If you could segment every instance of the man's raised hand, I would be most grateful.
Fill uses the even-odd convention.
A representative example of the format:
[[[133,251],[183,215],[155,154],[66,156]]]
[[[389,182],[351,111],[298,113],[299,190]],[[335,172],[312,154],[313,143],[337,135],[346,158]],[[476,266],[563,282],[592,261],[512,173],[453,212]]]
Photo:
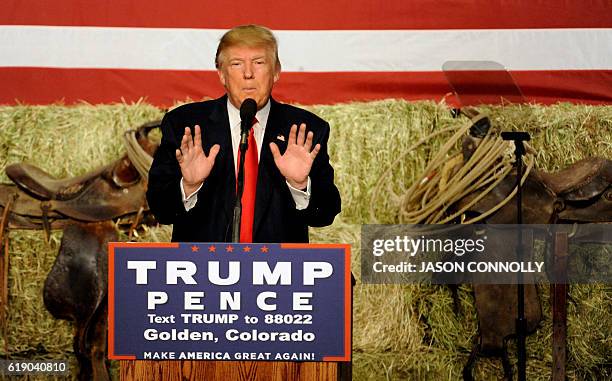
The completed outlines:
[[[191,129],[186,127],[181,143],[180,148],[176,150],[176,158],[180,166],[183,179],[183,185],[186,196],[192,194],[203,182],[210,174],[214,164],[215,159],[220,149],[218,144],[212,146],[208,156],[205,155],[202,148],[202,143],[201,130],[199,125],[194,125],[194,136],[192,140]]]
[[[298,130],[297,125],[292,125],[289,136],[288,144],[285,153],[281,155],[278,147],[274,142],[270,143],[270,148],[273,155],[276,166],[291,186],[297,189],[305,189],[307,186],[309,174],[314,160],[320,149],[320,144],[316,144],[311,151],[313,140],[313,132],[311,131],[306,134],[306,126],[303,122]]]

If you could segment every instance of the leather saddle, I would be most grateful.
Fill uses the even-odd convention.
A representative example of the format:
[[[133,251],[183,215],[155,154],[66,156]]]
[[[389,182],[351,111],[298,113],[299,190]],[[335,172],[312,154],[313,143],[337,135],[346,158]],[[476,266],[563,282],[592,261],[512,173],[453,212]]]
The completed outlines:
[[[127,154],[113,163],[96,169],[81,176],[65,179],[57,179],[38,167],[25,163],[12,164],[6,167],[6,174],[15,184],[0,184],[0,210],[8,223],[8,228],[39,229],[47,230],[65,227],[70,219],[82,222],[100,222],[127,217],[136,217],[127,223],[132,226],[136,221],[140,221],[148,209],[146,201],[146,179],[133,163],[134,160],[147,163],[158,146],[146,139],[148,132],[160,124],[155,122],[149,123],[127,133],[133,135],[135,144],[141,145],[137,158]],[[128,150],[129,153],[136,150]]]
[[[523,207],[524,223],[533,224],[585,222],[612,222],[612,160],[599,157],[589,157],[579,161],[560,171],[553,173],[549,173],[534,169],[528,177],[523,187]],[[476,214],[484,213],[500,203],[512,192],[516,185],[514,170],[494,189],[477,203],[470,208],[469,212]],[[487,219],[487,223],[516,223],[516,209],[515,202],[509,202],[497,212]],[[477,143],[472,137],[466,137],[463,144],[464,161],[470,156]],[[467,196],[458,203],[459,207],[466,205],[475,198],[478,194],[472,194]]]
[[[589,157],[575,163],[569,167],[553,174],[540,172],[539,176],[543,183],[556,194],[559,208],[555,221],[566,222],[612,222],[612,160],[598,157]]]
[[[145,204],[144,194],[145,189],[140,180],[140,176],[130,162],[129,157],[125,156],[116,162],[107,166],[97,169],[85,175],[69,179],[56,179],[37,167],[24,163],[14,164],[7,167],[6,172],[9,178],[14,181],[18,188],[34,199],[41,201],[43,206],[33,214],[41,217],[44,210],[83,222],[97,222],[113,219],[136,211]]]
[[[92,183],[101,177],[111,181],[116,187],[121,188],[128,187],[136,183],[140,180],[140,176],[131,164],[128,157],[125,156],[117,162],[97,169],[84,175],[66,179],[57,179],[38,167],[25,163],[19,163],[10,165],[5,168],[6,174],[14,183],[33,197],[42,200],[52,200],[65,201],[76,198]]]

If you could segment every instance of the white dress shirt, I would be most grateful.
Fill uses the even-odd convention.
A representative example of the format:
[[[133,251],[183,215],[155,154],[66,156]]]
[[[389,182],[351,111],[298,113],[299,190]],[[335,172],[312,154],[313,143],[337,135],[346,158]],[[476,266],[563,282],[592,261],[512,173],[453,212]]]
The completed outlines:
[[[232,149],[234,157],[235,173],[237,172],[238,159],[237,157],[240,140],[240,126],[241,122],[240,115],[240,111],[227,99],[227,106],[232,142]],[[260,158],[260,154],[271,105],[270,99],[267,104],[254,115],[259,123],[253,124],[253,130],[254,136],[257,146],[258,159]],[[294,188],[287,182],[290,192],[295,202],[297,210],[302,210],[308,207],[311,191],[311,184],[309,176],[308,178],[307,189],[304,191]],[[190,195],[185,195],[183,183],[183,179],[181,179],[180,185],[184,206],[187,212],[197,204],[197,194],[203,184]],[[200,128],[206,128],[204,125]]]

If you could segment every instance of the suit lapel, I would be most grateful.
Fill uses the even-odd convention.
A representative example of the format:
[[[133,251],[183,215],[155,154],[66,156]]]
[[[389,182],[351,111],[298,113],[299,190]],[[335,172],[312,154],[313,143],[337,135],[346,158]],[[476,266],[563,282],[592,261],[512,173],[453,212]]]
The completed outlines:
[[[235,189],[236,187],[234,157],[227,108],[227,95],[217,99],[216,106],[209,116],[210,125],[203,128],[208,128],[208,134],[209,144],[205,142],[206,146],[211,146],[217,142],[220,146],[220,151],[215,161],[216,174],[218,174],[221,185],[220,189],[227,190],[215,196],[222,198],[223,202],[226,221],[231,221],[233,217],[233,209],[235,201]]]
[[[279,109],[279,104],[271,98],[271,107],[265,131],[263,140],[258,168],[258,172],[253,233],[254,238],[263,216],[266,212],[269,206],[274,182],[278,172],[269,145],[272,142],[276,142],[276,137],[281,130],[285,122],[282,114]],[[278,146],[282,154],[284,151],[283,147]]]

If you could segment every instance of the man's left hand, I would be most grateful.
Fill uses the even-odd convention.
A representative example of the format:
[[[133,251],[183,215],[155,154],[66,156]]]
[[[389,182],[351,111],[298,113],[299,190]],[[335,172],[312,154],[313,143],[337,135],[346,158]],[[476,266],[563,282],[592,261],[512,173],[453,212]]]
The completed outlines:
[[[288,145],[286,150],[282,156],[276,143],[270,143],[270,148],[273,155],[276,166],[291,186],[297,189],[304,189],[307,187],[308,179],[312,164],[320,149],[320,144],[316,144],[312,151],[313,132],[311,131],[306,134],[306,126],[303,122],[299,128],[299,133],[297,125],[292,125],[289,136]]]

